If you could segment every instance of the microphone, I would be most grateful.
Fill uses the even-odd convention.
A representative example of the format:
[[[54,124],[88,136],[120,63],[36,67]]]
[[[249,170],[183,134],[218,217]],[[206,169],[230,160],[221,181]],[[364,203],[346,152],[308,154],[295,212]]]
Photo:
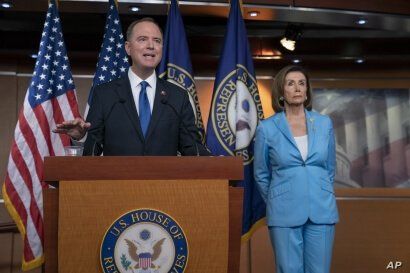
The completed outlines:
[[[102,139],[101,135],[99,138],[97,135],[98,134],[103,130],[104,126],[105,125],[100,125],[100,126],[93,128],[87,131],[87,133],[91,136],[94,141],[92,148],[92,156],[95,156],[95,149],[97,145],[97,144],[101,144]],[[106,122],[109,119],[115,106],[119,103],[123,104],[127,101],[125,99],[121,98],[120,98],[112,104],[109,111],[108,112],[104,119]]]
[[[162,90],[161,95],[164,97],[162,98],[161,99],[161,103],[170,107],[176,115],[182,126],[188,134],[190,137],[195,146],[196,154],[196,156],[200,156],[198,145],[196,141],[195,142],[195,138],[192,134],[191,131],[188,130],[188,128],[183,120],[173,105],[169,103],[165,96],[166,96],[166,92]]]

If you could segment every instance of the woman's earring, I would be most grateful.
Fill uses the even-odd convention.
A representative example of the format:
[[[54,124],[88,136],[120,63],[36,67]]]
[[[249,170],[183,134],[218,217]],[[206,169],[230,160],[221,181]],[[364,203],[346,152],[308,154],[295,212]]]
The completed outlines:
[[[280,102],[281,101],[284,101],[284,99],[282,95],[281,97],[279,97]]]

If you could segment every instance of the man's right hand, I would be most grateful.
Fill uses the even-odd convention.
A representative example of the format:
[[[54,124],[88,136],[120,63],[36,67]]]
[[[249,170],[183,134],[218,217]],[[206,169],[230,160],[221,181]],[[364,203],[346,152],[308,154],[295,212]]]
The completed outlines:
[[[69,136],[73,139],[75,140],[79,140],[83,138],[90,127],[92,125],[88,122],[86,122],[81,118],[75,118],[77,119],[67,121],[63,121],[62,123],[56,125],[56,128],[52,130],[55,133],[65,134]]]

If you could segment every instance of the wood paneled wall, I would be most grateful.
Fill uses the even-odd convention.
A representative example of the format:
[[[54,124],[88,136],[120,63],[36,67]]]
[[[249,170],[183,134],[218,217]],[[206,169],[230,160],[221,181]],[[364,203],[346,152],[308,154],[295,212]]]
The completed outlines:
[[[0,115],[1,119],[0,126],[0,177],[3,179],[5,176],[5,171],[12,138],[12,133],[16,124],[17,116],[17,77],[14,75],[7,75],[1,76],[0,74]]]

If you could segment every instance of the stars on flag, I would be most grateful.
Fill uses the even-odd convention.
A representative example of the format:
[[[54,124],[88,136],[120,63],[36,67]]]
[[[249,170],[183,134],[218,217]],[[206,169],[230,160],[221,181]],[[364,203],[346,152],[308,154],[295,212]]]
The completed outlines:
[[[32,82],[29,88],[29,101],[32,107],[35,107],[36,105],[60,95],[68,90],[74,90],[74,84],[69,67],[68,60],[61,30],[60,20],[58,16],[53,16],[48,12],[42,35],[41,41],[35,68],[33,74]]]
[[[128,59],[125,51],[124,42],[124,38],[122,31],[118,13],[114,1],[110,1],[110,5],[105,28],[104,38],[99,55],[99,60],[97,64],[97,67],[93,82],[93,86],[114,80],[126,73],[129,66]]]

